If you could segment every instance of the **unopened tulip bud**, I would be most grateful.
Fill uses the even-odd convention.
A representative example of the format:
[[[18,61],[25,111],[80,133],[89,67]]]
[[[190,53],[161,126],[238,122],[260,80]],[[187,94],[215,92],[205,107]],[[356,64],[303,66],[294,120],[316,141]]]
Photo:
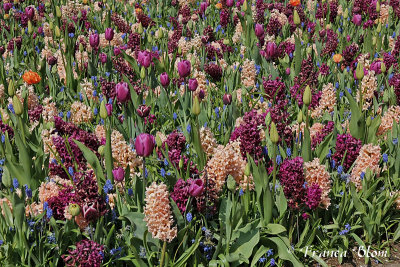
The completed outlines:
[[[197,116],[199,115],[201,111],[200,108],[200,104],[197,96],[196,95],[193,102],[192,113]]]
[[[142,80],[146,77],[146,71],[143,65],[141,68],[140,77]]]
[[[162,141],[160,136],[158,134],[156,137],[156,143],[158,147],[161,147],[162,145]]]
[[[58,39],[61,35],[60,30],[58,26],[55,26],[55,34]]]
[[[51,21],[50,20],[49,26],[50,30],[53,30],[54,26],[53,22]]]
[[[32,23],[29,19],[28,24],[28,33],[31,34],[33,33],[33,28]]]
[[[79,45],[79,51],[82,53],[84,49],[83,45],[81,42]]]
[[[310,104],[312,99],[311,90],[309,85],[307,85],[303,94],[303,103],[308,107]]]
[[[299,15],[296,9],[294,11],[293,17],[293,21],[295,25],[299,25],[301,22]]]
[[[15,93],[15,88],[13,80],[10,80],[9,84],[8,85],[8,92],[9,96],[13,96]]]
[[[108,117],[108,113],[106,108],[106,104],[105,100],[103,100],[100,105],[100,116],[102,119],[106,119]]]
[[[75,204],[70,204],[68,208],[68,212],[73,216],[76,216],[80,214],[80,207],[79,205],[74,203]]]
[[[99,155],[102,156],[104,155],[104,149],[105,149],[104,145],[100,145],[102,146],[99,146],[98,151]]]
[[[377,1],[376,6],[376,11],[379,13],[381,9],[381,6],[379,1]]]
[[[302,123],[303,119],[303,114],[301,110],[298,114],[297,119],[298,124],[300,125]]]
[[[23,111],[23,107],[21,102],[19,98],[15,95],[14,94],[12,101],[14,110],[16,115],[21,115]]]
[[[247,0],[245,0],[242,6],[242,11],[246,12],[247,10]]]
[[[382,24],[380,23],[379,23],[376,30],[378,34],[379,33],[380,33],[382,28]]]
[[[270,131],[270,138],[273,144],[274,142],[274,144],[278,143],[279,139],[279,136],[277,131],[276,124],[273,122],[271,122]]]
[[[142,34],[144,30],[143,31],[143,27],[141,23],[139,23],[138,32],[140,34]]]
[[[56,6],[56,15],[59,19],[62,15],[61,10],[59,6]]]
[[[383,61],[382,63],[381,61],[381,72],[384,73],[386,72],[386,66]]]
[[[362,79],[364,76],[364,69],[363,64],[359,63],[358,64],[356,70],[356,77],[358,80],[362,80]]]
[[[349,14],[347,7],[344,12],[343,17],[345,19],[347,19]]]
[[[371,124],[371,118],[369,115],[366,121],[366,124],[368,128]]]
[[[250,169],[250,165],[248,162],[245,167],[244,174],[245,176],[249,176],[251,174]]]
[[[183,168],[183,164],[184,162],[182,156],[181,158],[178,165],[179,165],[179,169],[182,169]]]
[[[233,192],[236,188],[236,182],[234,178],[230,175],[229,175],[227,179],[227,186],[228,190],[232,191]]]

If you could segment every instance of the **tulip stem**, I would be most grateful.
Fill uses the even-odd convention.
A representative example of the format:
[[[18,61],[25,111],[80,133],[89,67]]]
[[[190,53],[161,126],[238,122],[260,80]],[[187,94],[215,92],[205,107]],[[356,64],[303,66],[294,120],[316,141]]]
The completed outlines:
[[[164,241],[163,244],[161,257],[160,262],[160,267],[163,267],[164,266],[164,262],[166,247],[166,241]]]
[[[276,144],[273,144],[273,152],[272,150],[273,158],[273,189],[272,187],[273,192],[275,192],[276,178]]]
[[[19,120],[19,124],[21,135],[22,140],[24,144],[25,145],[26,145],[25,134],[23,125],[21,116],[18,116]]]
[[[145,196],[146,184],[146,176],[145,171],[146,173],[146,168],[145,159],[147,158],[143,157],[143,182],[142,180],[143,184],[143,196]]]
[[[112,172],[113,166],[112,154],[111,137],[111,125],[106,125],[106,151],[105,155],[106,165],[107,179],[110,179],[112,183],[113,181],[113,176]]]

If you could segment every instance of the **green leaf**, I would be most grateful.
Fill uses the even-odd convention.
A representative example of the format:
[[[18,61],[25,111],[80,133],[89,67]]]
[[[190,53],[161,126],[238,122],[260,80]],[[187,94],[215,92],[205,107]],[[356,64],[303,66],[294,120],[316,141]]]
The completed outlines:
[[[195,240],[196,240],[189,249],[185,250],[185,251],[177,261],[177,262],[174,263],[173,266],[180,267],[185,265],[191,256],[197,249],[200,243],[201,238],[201,229],[199,229],[196,236]]]
[[[311,161],[311,140],[309,128],[305,127],[304,132],[304,137],[302,147],[302,155],[305,163]]]
[[[96,155],[87,147],[82,143],[76,140],[73,140],[82,152],[84,156],[87,161],[91,166],[95,172],[95,174],[99,188],[102,188],[102,186],[105,182],[105,179],[102,167]]]
[[[122,218],[126,218],[131,224],[131,225],[135,227],[134,232],[136,235],[136,237],[141,238],[144,236],[144,233],[147,229],[146,222],[145,224],[144,218],[144,214],[139,212],[129,212],[120,216],[120,220]]]
[[[299,266],[303,266],[303,265],[297,258],[293,253],[290,244],[289,239],[286,237],[278,236],[276,237],[269,237],[268,239],[274,243],[275,243],[278,249],[278,254],[281,259],[287,260],[291,262],[295,267]]]
[[[260,235],[259,230],[260,229],[254,228],[249,231],[245,232],[241,232],[238,239],[235,241],[230,250],[230,254],[228,255],[232,256],[236,255],[238,256],[243,255],[245,259],[249,259],[255,246],[257,245],[260,239]]]
[[[357,210],[363,214],[365,214],[365,208],[363,204],[362,204],[360,200],[357,192],[356,191],[354,184],[351,184],[350,189],[352,198],[355,206]]]
[[[273,235],[276,235],[283,232],[286,232],[286,228],[283,226],[279,224],[268,224],[267,227],[266,233]]]

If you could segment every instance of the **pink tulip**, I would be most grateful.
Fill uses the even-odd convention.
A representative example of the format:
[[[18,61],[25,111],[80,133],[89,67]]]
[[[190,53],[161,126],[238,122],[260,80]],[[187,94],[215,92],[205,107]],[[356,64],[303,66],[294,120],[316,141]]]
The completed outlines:
[[[189,90],[193,92],[194,90],[195,92],[198,86],[198,81],[195,79],[189,79],[188,86]]]
[[[204,191],[204,187],[203,180],[201,179],[197,179],[193,181],[189,187],[189,193],[192,197],[196,197],[200,196],[203,192]]]
[[[146,133],[142,133],[136,138],[135,145],[135,149],[138,156],[147,157],[151,154],[154,148],[155,144],[155,138],[151,135]]]
[[[99,39],[99,35],[96,33],[92,34],[91,34],[89,38],[89,43],[91,47],[96,48],[99,44],[100,40]]]
[[[262,24],[258,24],[258,22],[255,27],[255,35],[259,38],[263,36],[264,34],[264,28]]]
[[[178,72],[180,76],[180,77],[184,78],[188,76],[190,76],[189,75],[191,71],[191,65],[190,61],[186,60],[185,60],[178,62]]]
[[[113,170],[112,171],[113,176],[115,181],[120,182],[122,182],[123,181],[125,176],[125,172],[123,168],[121,167],[119,167]]]
[[[355,14],[353,17],[352,21],[355,25],[360,26],[362,22],[362,16],[359,14]]]
[[[117,100],[122,103],[123,103],[127,102],[130,97],[130,94],[128,84],[125,82],[121,82],[116,85],[116,90]]]
[[[165,71],[164,73],[160,74],[160,81],[161,85],[165,88],[168,87],[168,86],[170,82],[170,80],[168,75]]]

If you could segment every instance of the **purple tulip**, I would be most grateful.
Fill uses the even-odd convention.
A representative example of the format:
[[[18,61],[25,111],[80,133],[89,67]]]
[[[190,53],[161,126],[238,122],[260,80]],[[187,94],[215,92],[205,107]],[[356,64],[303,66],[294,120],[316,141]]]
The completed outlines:
[[[228,7],[232,7],[234,4],[234,0],[227,0],[226,3],[226,4]]]
[[[150,66],[151,60],[151,54],[147,51],[140,51],[138,54],[138,61],[140,64],[141,65],[145,67],[146,68],[148,68]]]
[[[95,207],[95,204],[90,204],[92,205],[85,204],[82,209],[84,218],[89,221],[94,219],[98,217],[99,213]]]
[[[41,35],[42,34],[44,33],[43,28],[44,27],[38,27],[37,33]]]
[[[120,182],[122,182],[123,181],[125,176],[125,172],[123,168],[121,167],[119,167],[113,170],[112,171],[113,176],[115,181]]]
[[[114,32],[112,28],[107,28],[105,31],[105,38],[108,42],[109,41],[113,40],[114,34]]]
[[[198,86],[198,81],[195,79],[189,79],[188,86],[189,90],[193,92],[194,90],[195,92]]]
[[[360,26],[362,22],[362,16],[359,14],[355,14],[353,17],[352,21],[355,25]]]
[[[121,53],[121,49],[118,47],[114,47],[114,55],[117,56]]]
[[[135,145],[135,149],[138,156],[147,157],[151,154],[154,148],[155,144],[155,140],[154,136],[151,135],[146,133],[142,133],[136,138]]]
[[[148,116],[150,112],[151,108],[150,106],[142,105],[141,105],[136,109],[138,110],[136,110],[139,116],[143,118]]]
[[[205,95],[205,93],[203,89],[201,89],[199,93],[199,97],[201,100],[204,99]]]
[[[196,197],[200,196],[203,192],[204,191],[204,187],[203,180],[201,179],[197,179],[193,181],[189,187],[189,193],[192,197]]]
[[[232,95],[230,94],[224,94],[223,99],[224,106],[225,105],[230,105],[232,101]]]
[[[57,62],[57,58],[54,56],[50,56],[47,60],[48,64],[51,66],[55,65]]]
[[[351,36],[349,35],[347,35],[346,39],[349,43],[351,39]]]
[[[191,71],[191,65],[190,61],[186,60],[185,60],[178,62],[178,72],[181,78],[185,78],[185,77],[189,76],[189,75]]]
[[[122,103],[124,103],[128,101],[130,97],[128,84],[125,82],[121,82],[116,85],[116,90],[117,100]]]
[[[160,74],[160,81],[161,85],[165,88],[168,87],[168,86],[170,82],[170,80],[168,75],[165,71],[164,73]]]
[[[372,63],[370,69],[374,71],[375,73],[376,74],[380,74],[382,72],[381,69],[381,63],[380,61],[376,61]]]
[[[112,115],[113,108],[112,104],[107,104],[105,105],[106,107],[107,113],[109,117]]]
[[[3,6],[3,8],[6,14],[7,14],[12,7],[12,3],[4,3]]]
[[[258,22],[255,26],[255,35],[259,38],[263,36],[264,34],[264,28],[262,24],[258,24]]]
[[[103,53],[100,53],[99,58],[101,63],[104,64],[107,62],[107,54]]]
[[[35,9],[32,7],[26,7],[25,9],[25,13],[27,17],[29,20],[33,20],[35,13]]]
[[[96,48],[99,44],[100,40],[99,39],[99,35],[96,33],[92,34],[91,34],[89,38],[89,43],[91,47]]]
[[[203,14],[204,14],[208,6],[208,3],[206,2],[201,2],[200,5],[200,13]]]
[[[277,48],[276,44],[273,42],[268,42],[266,46],[266,59],[269,60],[275,57]]]
[[[286,75],[290,75],[291,69],[290,68],[286,68]]]

